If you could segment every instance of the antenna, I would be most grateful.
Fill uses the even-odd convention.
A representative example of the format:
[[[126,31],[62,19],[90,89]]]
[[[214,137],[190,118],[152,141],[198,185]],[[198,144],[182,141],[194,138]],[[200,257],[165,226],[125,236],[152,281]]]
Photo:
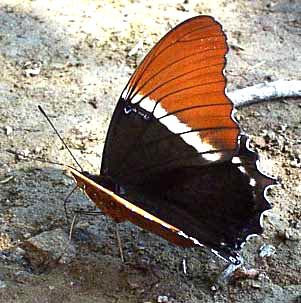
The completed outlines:
[[[44,158],[37,157],[25,156],[23,153],[14,151],[10,149],[7,149],[6,152],[13,154],[16,156],[17,156],[23,159],[28,159],[41,162],[46,163],[48,163],[61,166],[66,166],[65,164],[59,163],[53,161],[42,159]]]
[[[52,128],[55,132],[58,137],[71,156],[82,172],[83,172],[83,169],[76,159],[67,145],[64,141],[60,134],[58,132],[54,125],[49,118],[45,112],[39,104],[38,107],[38,108],[43,115],[51,126]]]

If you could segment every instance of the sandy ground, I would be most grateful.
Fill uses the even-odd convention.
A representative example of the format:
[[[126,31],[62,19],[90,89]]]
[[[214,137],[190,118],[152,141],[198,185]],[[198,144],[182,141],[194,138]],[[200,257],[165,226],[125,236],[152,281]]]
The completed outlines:
[[[300,174],[301,152],[301,99],[291,99],[251,106],[236,113],[242,129],[253,137],[253,146],[261,155],[263,169],[280,180],[280,185],[269,192],[269,199],[274,207],[271,213],[264,218],[265,234],[261,237],[250,240],[242,251],[247,267],[256,269],[258,273],[254,278],[241,278],[218,290],[211,287],[224,266],[224,262],[201,250],[178,248],[130,224],[122,224],[119,229],[123,243],[126,262],[122,264],[120,260],[112,222],[104,216],[82,216],[76,226],[71,244],[66,239],[70,224],[66,222],[63,203],[73,184],[60,167],[31,160],[21,161],[4,151],[9,148],[36,157],[73,165],[72,160],[37,109],[37,105],[42,105],[85,170],[96,173],[99,169],[103,144],[110,117],[123,86],[143,56],[160,37],[179,22],[198,14],[211,14],[223,24],[230,47],[227,69],[228,91],[267,81],[301,79],[301,4],[299,0],[265,1],[230,0],[224,1],[89,1],[1,0],[0,7],[0,180],[0,228],[0,302],[241,302],[301,302],[301,249],[300,239],[301,217],[301,179]],[[54,262],[36,262],[24,257],[24,250],[17,247],[33,237],[41,235],[59,252],[59,245],[50,241],[51,235],[61,244],[67,256]],[[80,208],[94,210],[93,205],[80,193],[76,193],[69,199],[68,212]],[[270,244],[277,250],[272,256],[261,258],[258,253],[261,244]],[[187,260],[188,274],[184,275],[181,264],[184,256]],[[130,56],[132,49],[138,45],[137,52]]]

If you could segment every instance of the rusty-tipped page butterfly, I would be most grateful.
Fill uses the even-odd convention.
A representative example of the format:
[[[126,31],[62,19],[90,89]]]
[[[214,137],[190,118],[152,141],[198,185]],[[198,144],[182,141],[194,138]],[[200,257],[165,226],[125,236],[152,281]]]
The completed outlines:
[[[122,92],[111,120],[105,143],[100,174],[96,176],[68,168],[77,183],[100,209],[116,222],[129,221],[164,238],[181,247],[206,246],[219,256],[236,265],[240,263],[239,250],[249,235],[262,233],[260,219],[263,212],[271,208],[265,197],[266,187],[275,183],[273,179],[262,174],[257,168],[258,155],[248,149],[248,138],[240,133],[240,129],[232,117],[233,106],[225,93],[226,80],[223,74],[225,63],[225,56],[228,50],[225,35],[220,24],[209,16],[199,16],[187,20],[171,30],[155,45],[138,67]]]

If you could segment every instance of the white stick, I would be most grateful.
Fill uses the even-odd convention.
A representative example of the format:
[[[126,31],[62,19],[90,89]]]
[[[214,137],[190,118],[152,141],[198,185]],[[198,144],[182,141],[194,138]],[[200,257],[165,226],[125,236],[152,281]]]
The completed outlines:
[[[301,80],[284,81],[286,80],[279,80],[274,82],[258,84],[253,86],[234,91],[235,92],[227,92],[227,95],[234,104],[235,107],[237,108],[246,106],[263,101],[270,101],[273,99],[277,99],[287,97],[301,97]]]

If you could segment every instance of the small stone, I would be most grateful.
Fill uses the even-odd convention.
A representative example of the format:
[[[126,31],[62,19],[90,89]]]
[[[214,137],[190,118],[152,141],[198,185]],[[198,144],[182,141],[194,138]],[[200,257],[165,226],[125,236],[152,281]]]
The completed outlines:
[[[129,51],[128,56],[132,56],[136,54],[139,50],[139,49],[143,49],[143,40],[141,40]]]
[[[260,289],[261,288],[261,284],[256,282],[253,282],[252,285],[253,288]]]
[[[290,228],[286,228],[288,229],[285,229],[284,234],[285,239],[293,241],[299,241],[300,239],[300,235],[298,231],[294,229]]]
[[[277,138],[275,132],[271,130],[268,130],[265,136],[265,139],[267,143],[277,140],[275,139]]]
[[[145,39],[145,44],[148,45],[153,45],[154,43],[153,38],[152,40],[152,36],[151,38],[150,36]]]
[[[5,282],[0,280],[0,290],[2,288],[6,288],[7,286]]]
[[[278,231],[283,231],[285,229],[286,225],[282,218],[277,214],[272,212],[267,212],[267,218],[270,224]]]
[[[8,126],[6,126],[4,127],[5,133],[7,136],[8,136],[13,133],[13,131],[12,127]]]
[[[30,153],[30,150],[26,148],[27,149],[22,150],[21,153],[24,157],[28,157]]]
[[[27,77],[39,75],[40,71],[41,71],[42,63],[41,61],[33,62],[35,61],[27,61],[23,66],[25,76]]]
[[[301,168],[301,162],[300,162],[296,159],[295,159],[290,162],[290,166],[294,168]]]
[[[24,284],[32,281],[33,279],[33,275],[28,272],[24,271],[19,271],[14,274],[14,278],[15,282]]]
[[[31,233],[28,232],[24,234],[23,233],[23,237],[26,239],[31,237]]]
[[[22,256],[26,253],[25,252],[21,247],[16,247],[15,252],[16,255],[18,256]]]
[[[256,146],[258,146],[262,148],[267,145],[266,144],[266,143],[263,137],[257,136],[256,135],[253,139],[253,143],[254,142]]]
[[[37,146],[36,146],[34,150],[34,153],[39,154],[41,151],[41,147]]]
[[[287,130],[288,126],[287,124],[284,124],[280,125],[280,127],[279,132],[283,133]]]
[[[216,285],[212,285],[211,287],[211,291],[215,291],[214,292],[218,290],[217,286]]]
[[[269,244],[263,244],[259,249],[259,256],[263,258],[264,257],[269,257],[276,253],[276,248],[273,246]]]
[[[268,276],[265,272],[263,272],[259,274],[257,278],[259,281],[269,281],[270,280]]]
[[[169,301],[169,300],[168,296],[158,296],[157,302],[160,303],[168,303]]]
[[[74,258],[76,253],[75,248],[72,244],[67,235],[64,231],[60,229],[44,232],[36,236],[26,240],[20,245],[25,251],[25,257],[29,262],[33,270],[39,271],[43,270],[47,266],[51,266],[51,264],[63,263],[65,264],[70,262]]]

